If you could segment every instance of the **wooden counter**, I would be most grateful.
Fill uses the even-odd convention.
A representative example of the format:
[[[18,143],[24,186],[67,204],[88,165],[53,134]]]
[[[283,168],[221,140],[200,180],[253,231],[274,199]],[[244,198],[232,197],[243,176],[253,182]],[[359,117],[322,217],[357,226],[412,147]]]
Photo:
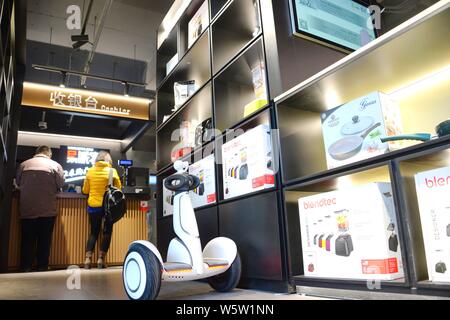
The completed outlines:
[[[49,264],[51,268],[64,268],[70,265],[83,265],[85,256],[85,247],[89,232],[89,222],[87,210],[87,199],[84,195],[78,194],[64,193],[58,195],[57,205],[59,213],[56,220],[53,235],[52,245]],[[127,213],[120,221],[114,224],[113,233],[111,244],[106,260],[108,265],[122,265],[128,246],[132,241],[137,240],[147,239],[147,228],[146,213],[140,211],[140,200],[145,199],[143,196],[137,197],[127,197]],[[14,271],[19,269],[20,261],[20,244],[21,234],[18,204],[18,196],[13,199],[12,207],[8,263],[8,271]],[[93,261],[95,263],[97,259],[101,237],[100,235],[96,245]]]

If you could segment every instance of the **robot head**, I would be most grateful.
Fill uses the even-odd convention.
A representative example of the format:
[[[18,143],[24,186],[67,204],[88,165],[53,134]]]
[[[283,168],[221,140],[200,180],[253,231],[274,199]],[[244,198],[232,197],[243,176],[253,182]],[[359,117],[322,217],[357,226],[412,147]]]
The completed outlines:
[[[190,164],[186,161],[176,160],[173,166],[177,173],[183,173],[187,172],[189,165]]]

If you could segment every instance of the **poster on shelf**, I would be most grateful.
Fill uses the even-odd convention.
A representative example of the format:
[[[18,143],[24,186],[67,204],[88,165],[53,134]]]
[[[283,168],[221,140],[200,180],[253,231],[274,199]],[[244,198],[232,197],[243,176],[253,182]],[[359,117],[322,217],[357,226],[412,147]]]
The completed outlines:
[[[224,199],[227,199],[272,187],[275,185],[275,180],[273,168],[271,135],[269,126],[262,124],[246,132],[232,140],[222,145],[223,171],[223,185]]]
[[[216,203],[215,173],[215,159],[213,153],[203,159],[196,162],[190,165],[188,170],[189,174],[195,175],[200,179],[200,183],[199,187],[189,192],[192,203],[194,209],[206,205]]]
[[[402,258],[398,235],[398,226],[392,192],[390,183],[372,183],[364,185],[298,198],[301,233],[304,274],[309,277],[377,280],[392,280],[404,277]]]
[[[450,179],[450,167],[445,167],[423,172],[415,174],[415,182],[420,214],[421,225],[426,257],[429,280],[437,282],[450,282]]]
[[[188,48],[190,48],[206,28],[209,22],[208,7],[208,1],[204,1],[201,6],[191,19],[188,24]]]
[[[382,143],[380,138],[390,136],[401,135],[403,131],[400,112],[398,104],[387,95],[380,92],[373,92],[337,107],[321,113],[323,139],[326,157],[327,167],[330,169],[379,155],[401,148],[404,143],[403,141],[397,141]]]
[[[165,188],[164,184],[166,179],[163,179],[162,183],[163,193],[163,217],[173,215],[173,209],[172,198],[175,194],[176,193],[172,191],[166,188]]]

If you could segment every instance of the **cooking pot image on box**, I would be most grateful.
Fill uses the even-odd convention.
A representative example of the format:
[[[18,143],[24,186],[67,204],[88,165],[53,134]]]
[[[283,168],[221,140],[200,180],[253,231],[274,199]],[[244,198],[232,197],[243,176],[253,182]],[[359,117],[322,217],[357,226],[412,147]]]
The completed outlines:
[[[435,271],[438,273],[445,273],[447,271],[446,264],[443,262],[441,261],[437,263],[435,267]]]
[[[351,236],[348,234],[341,234],[336,240],[335,246],[335,251],[336,255],[341,256],[346,256],[346,257],[350,256],[350,255],[353,250],[353,244]]]
[[[378,122],[367,129],[363,132],[355,135],[351,135],[345,136],[331,144],[328,149],[328,153],[333,159],[338,160],[345,160],[350,158],[354,156],[360,152],[365,139],[369,133],[382,124]]]

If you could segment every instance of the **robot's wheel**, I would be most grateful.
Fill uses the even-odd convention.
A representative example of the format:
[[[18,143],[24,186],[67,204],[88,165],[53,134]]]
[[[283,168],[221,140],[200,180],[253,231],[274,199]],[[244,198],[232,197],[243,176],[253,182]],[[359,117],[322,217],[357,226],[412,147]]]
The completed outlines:
[[[152,251],[143,245],[139,244],[132,244],[129,249],[126,255],[122,273],[124,288],[129,298],[133,300],[155,300],[159,293],[161,284],[161,268],[159,260]]]
[[[211,287],[215,290],[221,292],[227,292],[232,290],[238,285],[241,275],[241,260],[238,252],[236,257],[232,264],[227,271],[221,274],[208,278],[208,282]]]

